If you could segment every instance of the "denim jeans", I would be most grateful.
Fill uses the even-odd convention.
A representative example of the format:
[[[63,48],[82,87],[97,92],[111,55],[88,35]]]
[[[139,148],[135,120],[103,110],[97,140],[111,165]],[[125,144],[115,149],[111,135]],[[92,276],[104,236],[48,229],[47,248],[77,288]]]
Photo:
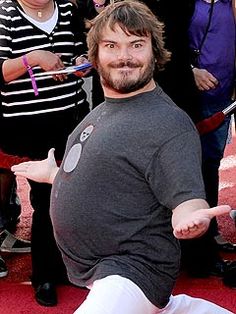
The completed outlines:
[[[217,205],[218,201],[219,177],[219,170],[220,162],[224,154],[224,151],[228,135],[230,117],[227,117],[218,129],[201,136],[202,152],[202,170],[206,193],[206,199],[210,206],[213,207]],[[217,245],[214,237],[219,234],[217,222],[216,218],[213,218],[207,231],[204,235],[198,238],[187,240],[181,240],[182,258],[182,263],[191,274],[195,276],[208,276],[215,263],[221,259],[219,253]],[[230,104],[230,100],[219,104],[203,104],[201,112],[202,114],[202,119],[210,117],[215,113],[222,110]]]
[[[218,202],[219,180],[219,169],[221,160],[223,157],[228,135],[230,120],[230,116],[227,116],[221,126],[214,131],[213,131],[201,136],[202,154],[202,170],[206,193],[206,199],[210,206],[211,207],[217,206]],[[205,118],[210,116],[219,111],[221,111],[230,104],[230,100],[219,103],[214,103],[203,104],[202,114]],[[210,227],[209,232],[214,236],[218,234],[218,229],[216,219],[213,219]]]
[[[217,206],[218,200],[219,176],[219,172],[220,162],[223,157],[226,143],[227,142],[230,119],[230,116],[225,118],[224,122],[216,130],[201,136],[202,154],[202,164],[203,174],[206,192],[208,204],[212,207]],[[216,112],[222,110],[230,104],[230,100],[226,102],[221,102],[221,104],[203,104],[204,107],[202,111],[204,117],[208,117],[212,115]]]

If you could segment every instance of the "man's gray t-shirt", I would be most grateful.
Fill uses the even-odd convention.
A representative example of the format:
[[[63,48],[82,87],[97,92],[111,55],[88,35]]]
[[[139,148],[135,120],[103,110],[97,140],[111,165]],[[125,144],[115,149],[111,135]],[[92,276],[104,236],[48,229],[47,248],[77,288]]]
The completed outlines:
[[[95,280],[111,275],[120,275],[131,280],[139,286],[151,302],[161,308],[167,304],[179,271],[180,251],[178,240],[174,237],[171,222],[172,209],[186,200],[197,198],[205,198],[204,188],[201,173],[201,153],[199,137],[189,117],[172,102],[158,86],[155,90],[124,99],[114,99],[106,98],[105,102],[93,110],[74,131],[69,138],[64,159],[53,185],[51,203],[51,213],[57,242],[63,256],[71,282],[79,286],[88,286]]]

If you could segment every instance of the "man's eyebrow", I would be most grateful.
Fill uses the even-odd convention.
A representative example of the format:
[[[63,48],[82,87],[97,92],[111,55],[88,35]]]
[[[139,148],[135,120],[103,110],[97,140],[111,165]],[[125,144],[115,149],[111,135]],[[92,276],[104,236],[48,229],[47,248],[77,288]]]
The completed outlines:
[[[99,41],[102,43],[114,43],[115,45],[116,41],[108,39],[103,39]]]
[[[114,44],[118,42],[113,40],[107,39],[103,39],[99,42],[104,43],[114,43]],[[137,39],[130,42],[131,44],[143,42],[146,42],[146,40],[141,38],[139,39]]]
[[[146,40],[141,38],[131,41],[132,45],[133,43],[146,42]]]

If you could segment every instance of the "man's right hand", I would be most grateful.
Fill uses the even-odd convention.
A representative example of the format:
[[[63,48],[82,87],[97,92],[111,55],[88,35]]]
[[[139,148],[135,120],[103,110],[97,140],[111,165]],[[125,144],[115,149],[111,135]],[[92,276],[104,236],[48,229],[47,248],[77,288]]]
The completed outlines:
[[[51,148],[48,153],[48,158],[40,161],[34,161],[24,162],[17,165],[12,166],[11,169],[14,173],[15,175],[19,176],[24,177],[31,180],[42,183],[50,183],[52,184],[57,173],[59,168],[58,167],[55,160],[54,153],[55,149]]]

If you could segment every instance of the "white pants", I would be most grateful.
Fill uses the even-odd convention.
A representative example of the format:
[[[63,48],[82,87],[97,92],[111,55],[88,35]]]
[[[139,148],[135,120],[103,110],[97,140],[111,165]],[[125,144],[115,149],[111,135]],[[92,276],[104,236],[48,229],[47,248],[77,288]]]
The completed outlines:
[[[183,294],[175,296],[171,296],[169,302],[165,308],[160,309],[153,305],[147,298],[139,287],[130,280],[117,275],[111,275],[100,280],[96,280],[91,287],[90,291],[86,299],[74,313],[75,314],[233,314],[233,313],[213,303],[197,298],[193,298]]]

